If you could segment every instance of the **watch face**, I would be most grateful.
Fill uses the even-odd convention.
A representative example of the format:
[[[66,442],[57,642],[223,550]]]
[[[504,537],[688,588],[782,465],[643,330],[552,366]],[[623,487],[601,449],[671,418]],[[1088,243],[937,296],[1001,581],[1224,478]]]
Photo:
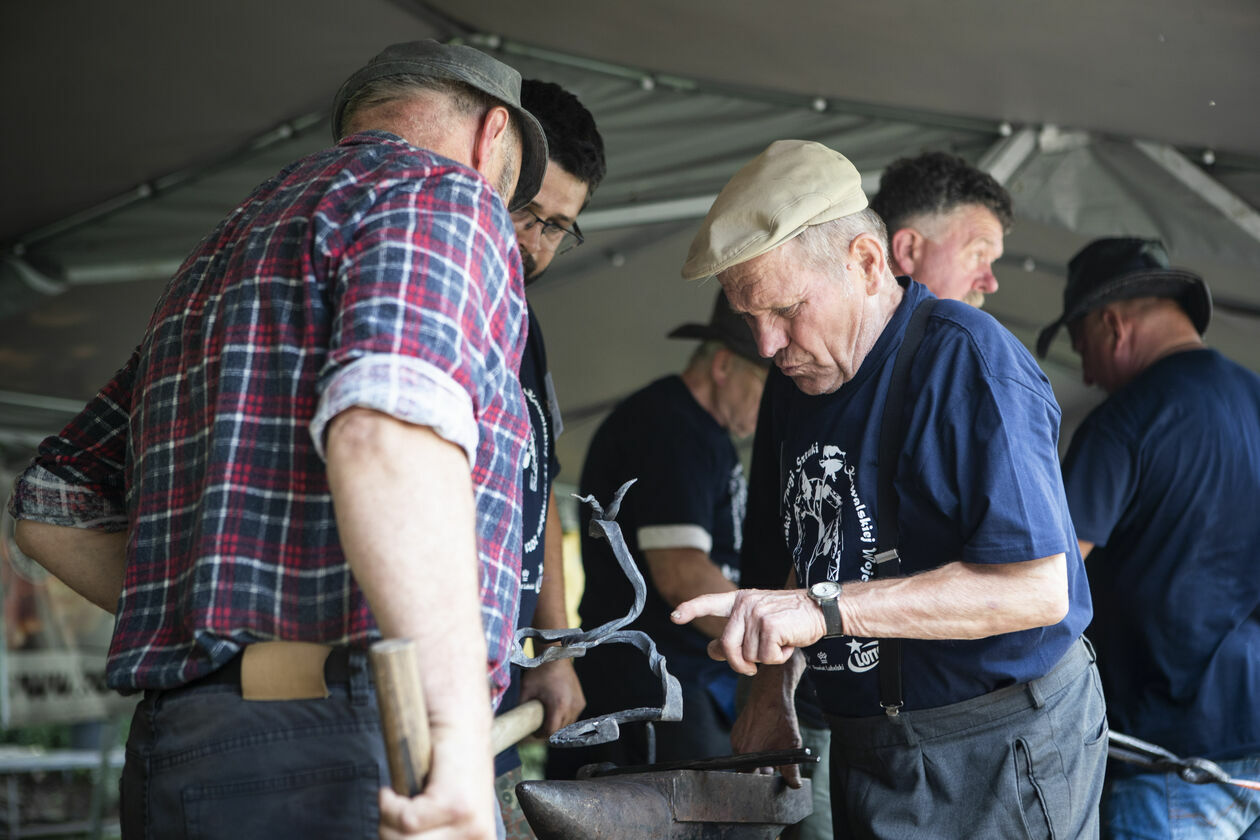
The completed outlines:
[[[841,591],[841,585],[834,581],[823,581],[813,584],[810,588],[810,595],[816,599],[831,599],[837,597]]]

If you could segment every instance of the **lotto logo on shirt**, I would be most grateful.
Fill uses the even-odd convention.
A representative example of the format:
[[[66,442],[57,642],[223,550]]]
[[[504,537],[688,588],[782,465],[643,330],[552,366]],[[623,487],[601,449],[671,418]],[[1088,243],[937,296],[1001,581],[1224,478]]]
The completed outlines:
[[[838,645],[830,649],[817,649],[812,652],[808,664],[812,671],[848,671],[854,673],[863,673],[874,669],[879,663],[879,644],[877,640],[860,640],[852,638],[847,642],[848,656],[842,661],[833,661]]]
[[[847,665],[850,671],[860,673],[871,670],[879,664],[879,644],[877,640],[870,640],[862,642],[857,639],[852,639],[848,642],[849,654]]]

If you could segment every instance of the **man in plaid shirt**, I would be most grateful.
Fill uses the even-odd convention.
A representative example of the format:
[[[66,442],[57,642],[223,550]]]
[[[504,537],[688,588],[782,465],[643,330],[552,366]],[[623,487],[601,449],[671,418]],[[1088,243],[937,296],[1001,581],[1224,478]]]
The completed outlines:
[[[112,688],[145,692],[132,724],[122,785],[124,836],[255,836],[347,837],[377,830],[377,791],[387,771],[363,651],[381,635],[417,640],[433,738],[433,768],[425,794],[411,800],[380,792],[381,836],[494,836],[489,719],[508,680],[507,657],[517,609],[520,541],[520,456],[529,430],[517,378],[526,325],[522,269],[503,195],[519,207],[533,198],[546,164],[546,144],[536,120],[519,106],[519,75],[472,48],[416,42],[390,47],[346,81],[334,104],[333,129],[340,144],[295,163],[258,188],[190,254],[159,302],[143,341],[123,369],[60,435],[46,439],[10,499],[20,545],[77,591],[118,616],[107,668]]]

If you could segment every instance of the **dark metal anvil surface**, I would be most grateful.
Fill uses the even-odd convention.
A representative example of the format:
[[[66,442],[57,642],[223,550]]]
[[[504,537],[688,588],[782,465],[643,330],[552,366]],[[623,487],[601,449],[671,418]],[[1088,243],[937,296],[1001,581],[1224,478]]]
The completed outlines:
[[[516,787],[517,798],[538,840],[755,840],[772,840],[780,835],[785,827],[799,822],[812,812],[812,787],[807,778],[799,789],[789,788],[781,776],[716,771],[676,770],[627,774],[574,781],[524,781]]]

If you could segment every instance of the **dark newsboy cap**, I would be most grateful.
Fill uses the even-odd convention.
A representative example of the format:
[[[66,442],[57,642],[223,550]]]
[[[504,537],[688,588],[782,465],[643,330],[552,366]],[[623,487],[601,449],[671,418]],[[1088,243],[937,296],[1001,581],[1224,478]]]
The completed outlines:
[[[697,323],[687,323],[679,326],[668,334],[668,338],[685,338],[721,341],[728,349],[746,359],[767,368],[772,362],[759,354],[751,329],[741,316],[733,311],[724,292],[719,290],[709,322],[705,324]]]
[[[544,133],[536,118],[520,104],[521,76],[515,69],[472,47],[443,44],[433,40],[420,40],[389,46],[348,78],[335,96],[332,115],[333,140],[339,140],[345,108],[351,98],[368,83],[388,76],[411,75],[452,80],[464,83],[500,101],[515,114],[522,136],[522,159],[516,191],[508,203],[509,210],[517,210],[527,205],[539,191],[547,165],[548,151]]]
[[[1096,239],[1075,255],[1069,263],[1067,283],[1064,292],[1064,310],[1060,318],[1042,330],[1037,341],[1037,353],[1043,359],[1058,329],[1113,301],[1145,297],[1160,297],[1178,300],[1201,336],[1205,332],[1211,317],[1212,303],[1209,290],[1202,278],[1189,270],[1171,267],[1162,241],[1128,237]]]

